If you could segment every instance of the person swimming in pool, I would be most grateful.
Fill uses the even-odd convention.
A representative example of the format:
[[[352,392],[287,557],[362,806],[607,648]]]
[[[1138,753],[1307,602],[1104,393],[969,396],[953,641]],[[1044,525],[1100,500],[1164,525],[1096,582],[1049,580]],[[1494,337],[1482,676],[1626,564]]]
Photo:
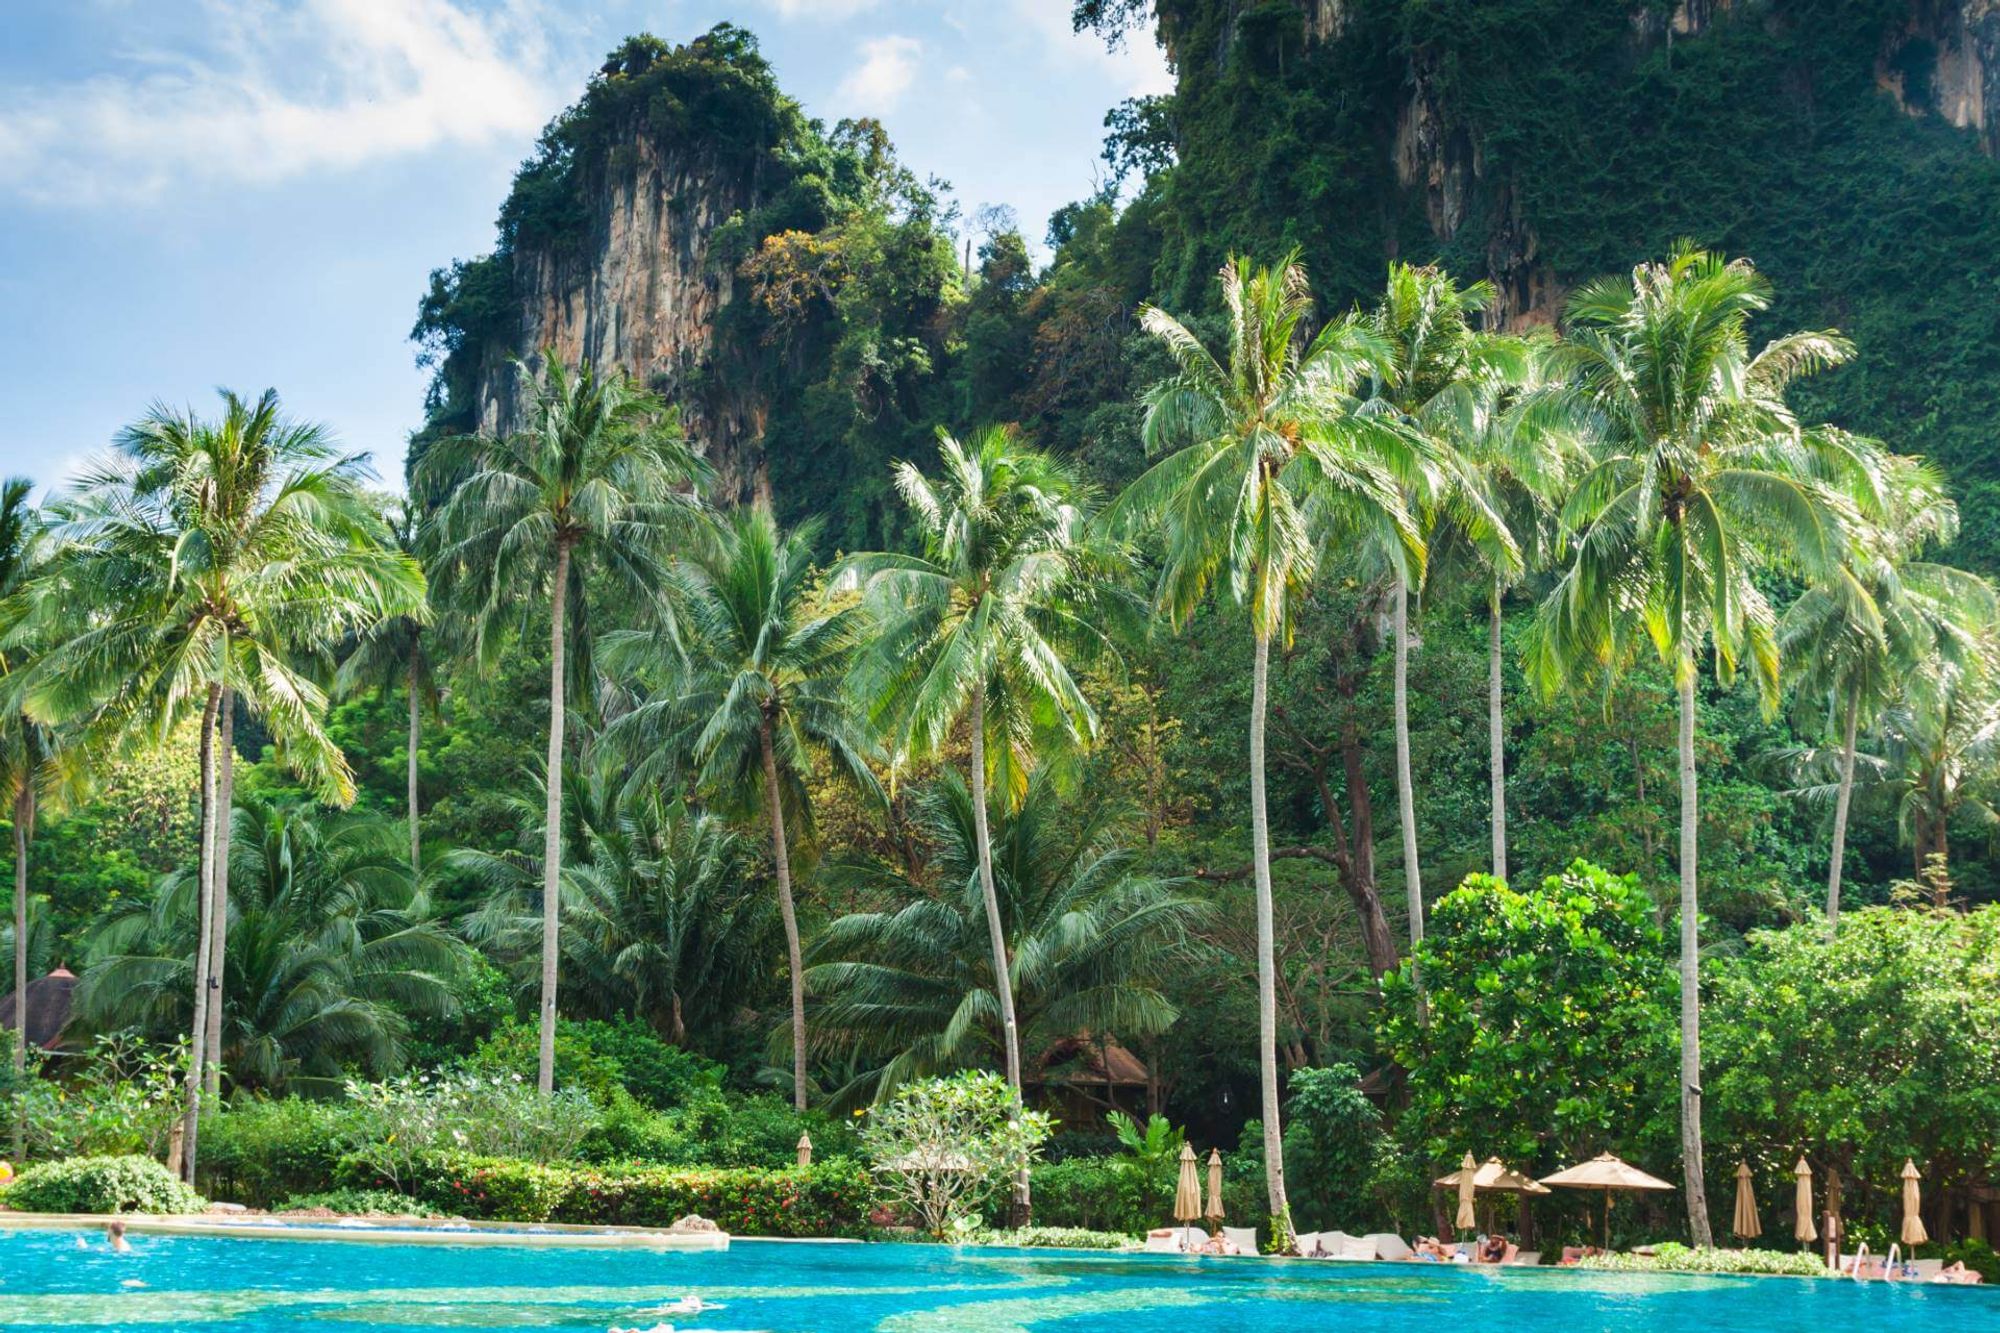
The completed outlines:
[[[107,1245],[114,1253],[125,1254],[132,1254],[132,1247],[126,1237],[126,1225],[124,1221],[115,1219],[106,1224]]]

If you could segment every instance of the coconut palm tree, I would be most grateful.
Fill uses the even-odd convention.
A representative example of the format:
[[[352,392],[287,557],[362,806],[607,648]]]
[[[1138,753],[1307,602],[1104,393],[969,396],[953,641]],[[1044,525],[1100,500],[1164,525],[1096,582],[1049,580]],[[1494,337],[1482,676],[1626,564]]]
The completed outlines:
[[[713,537],[682,563],[681,654],[643,632],[608,636],[602,653],[607,666],[677,664],[684,652],[686,669],[672,672],[669,683],[606,730],[605,740],[632,756],[634,782],[653,782],[686,767],[703,791],[742,811],[763,807],[786,938],[791,993],[794,1107],[805,1110],[808,1078],[802,945],[794,900],[789,827],[798,837],[810,833],[812,814],[806,781],[819,758],[866,793],[881,797],[866,757],[867,741],[842,685],[860,632],[861,609],[855,605],[814,612],[818,592],[812,555],[816,524],[782,534],[767,507],[757,504],[718,522]]]
[[[667,799],[656,784],[630,784],[602,747],[590,752],[583,777],[565,790],[567,853],[562,872],[562,962],[566,1011],[607,1020],[635,1014],[668,1041],[685,1045],[691,1032],[714,1029],[761,984],[774,939],[769,904],[746,887],[751,861],[742,840],[718,818]],[[489,891],[465,925],[472,941],[504,960],[531,986],[539,975],[544,919],[538,902],[544,890],[539,802],[516,801],[521,847],[497,852],[461,847],[446,853],[446,865],[469,873]]]
[[[546,604],[551,652],[546,785],[539,1088],[552,1092],[558,972],[561,853],[560,829],[566,713],[572,682],[566,654],[587,651],[586,576],[593,574],[620,587],[633,607],[660,611],[668,551],[699,509],[698,488],[709,470],[680,432],[677,417],[655,396],[635,386],[620,372],[601,378],[588,364],[572,371],[549,355],[528,412],[528,429],[505,438],[463,437],[439,442],[426,453],[415,479],[425,489],[450,492],[427,526],[428,567],[441,600],[454,603],[467,615],[476,658],[490,667],[505,640],[504,630]]]
[[[268,1090],[336,1089],[348,1069],[357,1065],[375,1075],[396,1072],[411,1021],[447,1017],[454,1007],[452,981],[466,948],[435,915],[403,857],[396,825],[371,815],[334,813],[309,803],[269,804],[252,798],[234,809],[228,853],[234,863],[222,1024],[226,1062],[237,1086]],[[191,974],[197,954],[199,875],[178,871],[164,878],[154,902],[115,909],[91,938],[78,1004],[88,1018],[108,1028],[130,1026],[163,1036],[187,1017]]]
[[[1284,1185],[1277,1060],[1276,969],[1265,765],[1265,732],[1270,646],[1289,641],[1292,607],[1310,584],[1325,532],[1336,527],[1396,553],[1413,569],[1422,569],[1423,543],[1402,488],[1423,476],[1422,449],[1384,413],[1375,413],[1357,397],[1362,383],[1386,370],[1387,348],[1361,321],[1349,317],[1328,323],[1309,339],[1304,334],[1312,303],[1304,271],[1293,257],[1268,270],[1236,258],[1222,268],[1219,285],[1229,320],[1228,348],[1219,358],[1177,319],[1150,305],[1141,309],[1141,324],[1172,356],[1177,372],[1145,392],[1143,436],[1149,451],[1168,453],[1121,495],[1107,520],[1115,533],[1157,530],[1164,550],[1155,599],[1162,614],[1176,627],[1187,622],[1216,580],[1225,580],[1236,601],[1248,603],[1254,651],[1249,736],[1253,879],[1257,903],[1261,1078],[1267,1188],[1276,1240],[1286,1244],[1291,1230]]]
[[[1461,286],[1441,269],[1392,263],[1384,295],[1368,316],[1370,325],[1390,354],[1378,378],[1377,393],[1406,418],[1426,445],[1433,463],[1410,496],[1412,507],[1425,517],[1426,549],[1450,546],[1453,536],[1495,571],[1496,578],[1510,578],[1520,570],[1519,551],[1501,519],[1490,508],[1459,446],[1480,427],[1479,417],[1509,387],[1526,379],[1527,345],[1517,338],[1475,331],[1469,320],[1492,303],[1492,287],[1484,282]],[[1411,626],[1409,599],[1412,582],[1396,543],[1385,551],[1393,621],[1393,705],[1399,816],[1412,945],[1423,939],[1424,911],[1408,721],[1408,668]]]
[[[1851,576],[1811,586],[1786,610],[1778,626],[1778,645],[1801,707],[1823,710],[1840,720],[1826,909],[1828,930],[1837,929],[1847,826],[1855,778],[1858,730],[1886,705],[1906,698],[1910,682],[1923,673],[1968,663],[1979,654],[1999,611],[1992,586],[1981,576],[1921,559],[1930,545],[1949,543],[1957,532],[1958,516],[1940,474],[1924,460],[1891,456],[1885,463],[1884,513],[1866,531]],[[1809,765],[1821,756],[1811,751],[1799,757]],[[1867,598],[1854,596],[1856,584]]]
[[[1845,577],[1859,509],[1874,505],[1880,482],[1874,454],[1838,432],[1802,429],[1783,398],[1794,378],[1845,359],[1849,345],[1832,333],[1794,333],[1750,353],[1746,325],[1769,304],[1769,284],[1749,266],[1682,245],[1663,262],[1642,264],[1626,279],[1602,279],[1580,288],[1570,300],[1563,354],[1579,404],[1599,417],[1592,460],[1563,509],[1574,555],[1538,614],[1529,648],[1529,671],[1545,689],[1557,689],[1572,673],[1614,666],[1643,638],[1673,673],[1679,699],[1682,1145],[1690,1229],[1696,1245],[1710,1245],[1701,1131],[1695,685],[1701,653],[1712,650],[1718,675],[1727,683],[1746,659],[1769,710],[1778,704],[1779,666],[1776,618],[1755,577],[1766,568],[1790,569],[1824,582]]]
[[[1033,776],[1018,808],[999,812],[992,828],[991,860],[1007,937],[1012,943],[1022,1049],[1037,1056],[1082,1034],[1137,1039],[1163,1031],[1178,1015],[1165,985],[1188,949],[1188,930],[1205,909],[1177,883],[1144,873],[1122,838],[1129,814],[1103,795],[1078,802],[1043,771]],[[819,1002],[816,1021],[828,1045],[859,1056],[865,1070],[848,1091],[867,1085],[879,1101],[908,1079],[984,1064],[997,1056],[998,989],[986,933],[978,822],[971,793],[957,774],[948,772],[921,793],[914,828],[936,852],[922,883],[887,865],[849,866],[844,873],[853,888],[888,898],[890,907],[841,917],[815,943],[810,977]]]
[[[17,1081],[24,1076],[27,1045],[28,930],[28,845],[35,816],[36,793],[49,751],[46,730],[23,713],[13,712],[0,740],[0,787],[11,792],[14,870],[11,961],[15,1002],[16,1033],[12,1044],[12,1072]],[[33,484],[25,478],[10,478],[0,488],[0,606],[16,602],[34,566],[39,520],[29,503]],[[0,674],[10,681],[23,664],[21,648],[0,649]],[[20,1157],[25,1126],[16,1121],[15,1156]]]
[[[233,807],[233,725],[238,709],[257,717],[274,740],[279,758],[326,800],[344,804],[354,793],[348,763],[323,726],[325,694],[315,677],[336,644],[392,616],[414,613],[424,602],[423,574],[393,543],[363,488],[365,460],[338,452],[324,428],[285,417],[274,390],[250,401],[223,390],[223,413],[213,420],[159,406],[120,434],[114,456],[91,467],[52,509],[56,552],[33,593],[35,632],[49,635],[53,646],[32,664],[23,687],[28,713],[39,720],[160,742],[193,710],[201,711],[202,848],[192,888],[201,938],[194,960],[194,1036],[184,1161],[195,1170],[201,1095],[219,1093],[228,908],[227,811]]]
[[[360,635],[342,661],[335,679],[336,693],[348,696],[370,688],[386,699],[398,686],[405,692],[408,712],[406,752],[406,813],[410,862],[413,873],[421,873],[421,852],[419,770],[422,718],[427,713],[436,721],[440,707],[440,689],[430,643],[434,628],[427,604],[412,613],[390,617]],[[392,507],[391,528],[396,547],[414,560],[419,556],[421,522],[413,504],[399,502]]]
[[[940,478],[934,482],[910,462],[897,465],[894,481],[923,538],[921,555],[873,554],[850,557],[843,572],[862,586],[875,633],[851,673],[850,687],[897,764],[940,754],[963,720],[970,744],[969,775],[989,942],[997,988],[1005,1074],[1017,1095],[1022,1085],[1021,1055],[1007,940],[990,858],[988,781],[995,781],[1003,808],[1019,803],[1039,754],[1053,747],[1086,745],[1096,734],[1098,719],[1071,669],[1110,654],[1118,608],[1107,569],[1111,556],[1090,540],[1080,489],[1072,475],[1048,456],[1022,443],[1009,428],[994,427],[964,443],[939,431]],[[1026,1170],[1017,1182],[1015,1213],[1028,1209]]]

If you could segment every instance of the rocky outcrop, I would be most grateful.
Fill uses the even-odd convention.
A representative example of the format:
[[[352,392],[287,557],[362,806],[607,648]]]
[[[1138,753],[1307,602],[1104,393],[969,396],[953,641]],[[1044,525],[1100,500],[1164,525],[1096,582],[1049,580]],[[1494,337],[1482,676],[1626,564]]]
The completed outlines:
[[[515,246],[512,277],[521,320],[513,347],[488,352],[476,392],[480,431],[503,434],[520,427],[525,384],[509,358],[518,356],[537,366],[545,348],[565,363],[619,368],[682,406],[684,427],[718,469],[717,494],[747,493],[758,472],[755,405],[718,391],[690,392],[713,346],[717,315],[733,296],[733,272],[710,253],[714,234],[733,214],[756,207],[756,192],[748,182],[713,168],[697,153],[676,151],[637,129],[609,156],[608,179],[585,193],[587,222],[556,244]]]
[[[1934,114],[1959,127],[1974,131],[1989,156],[2000,150],[2000,0],[1912,0],[1909,23],[1887,40],[1877,70],[1877,81],[1911,114]]]

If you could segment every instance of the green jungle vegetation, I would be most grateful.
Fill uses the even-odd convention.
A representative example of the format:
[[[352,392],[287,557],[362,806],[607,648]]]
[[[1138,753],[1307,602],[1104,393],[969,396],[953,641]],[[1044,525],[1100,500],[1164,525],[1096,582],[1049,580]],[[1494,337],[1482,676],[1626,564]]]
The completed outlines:
[[[1678,1197],[1619,1210],[1623,1237],[1722,1235],[1736,1162],[1749,1162],[1768,1210],[1802,1156],[1843,1181],[1851,1239],[1892,1239],[1904,1159],[1923,1166],[1932,1234],[1958,1238],[2000,1167],[2000,863],[1995,860],[1994,480],[1984,441],[2000,379],[1986,272],[2000,247],[2000,170],[1970,135],[1898,107],[1874,83],[1890,0],[1768,0],[1674,42],[1645,37],[1629,8],[1526,0],[1357,0],[1318,42],[1291,1],[1079,0],[1078,27],[1172,47],[1178,91],[1107,115],[1107,187],[1050,218],[1041,255],[1004,211],[961,219],[944,183],[916,179],[874,123],[808,120],[740,29],[624,43],[536,146],[501,211],[495,250],[436,272],[412,333],[435,379],[401,504],[389,507],[272,397],[134,422],[112,461],[36,514],[20,488],[4,512],[9,778],[26,922],[9,930],[31,977],[61,962],[81,973],[72,1055],[15,1074],[9,1095],[29,1158],[166,1157],[177,1131],[208,1193],[266,1204],[389,1194],[466,1215],[646,1221],[698,1207],[745,1231],[862,1232],[871,1220],[855,1111],[933,1074],[997,1069],[1060,1122],[1038,1165],[986,1205],[1051,1227],[1126,1233],[1165,1221],[1180,1142],[1224,1148],[1232,1219],[1413,1234],[1443,1225],[1429,1181],[1472,1149],[1538,1174],[1608,1149],[1684,1186],[1704,1166],[1712,1226]],[[594,206],[644,145],[753,188],[710,245],[735,284],[707,361],[671,404],[607,367],[545,365],[517,345],[517,260],[587,254]],[[1391,157],[1413,69],[1481,167],[1445,240]],[[710,469],[676,415],[756,404],[773,510],[702,503]],[[1489,331],[1488,242],[1515,215],[1531,222],[1556,329]],[[527,436],[478,439],[476,388],[524,353]],[[1584,1237],[1594,1215],[1561,1195],[1506,1223]],[[1493,819],[1493,728],[1504,763],[1505,831]],[[1110,1087],[1107,1040],[1145,1071]],[[1680,1060],[1698,1018],[1703,1074]],[[220,1005],[196,982],[220,958]]]

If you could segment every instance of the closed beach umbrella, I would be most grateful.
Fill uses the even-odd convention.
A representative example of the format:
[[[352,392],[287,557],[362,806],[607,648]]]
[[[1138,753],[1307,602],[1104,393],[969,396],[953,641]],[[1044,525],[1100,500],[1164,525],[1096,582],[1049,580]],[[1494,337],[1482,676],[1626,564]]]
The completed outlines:
[[[1927,1242],[1929,1238],[1920,1216],[1920,1198],[1919,1173],[1912,1160],[1907,1159],[1902,1174],[1903,1187],[1902,1198],[1904,1215],[1900,1234],[1903,1244],[1910,1246],[1920,1245]]]
[[[1476,1185],[1477,1161],[1469,1150],[1464,1157],[1457,1190],[1458,1204],[1455,1225],[1458,1230],[1470,1230],[1476,1227],[1474,1204]]]
[[[1187,1223],[1201,1217],[1202,1205],[1197,1158],[1191,1145],[1184,1144],[1180,1158],[1179,1177],[1174,1207],[1174,1215],[1177,1221]]]
[[[1223,1164],[1218,1149],[1212,1149],[1207,1169],[1207,1202],[1205,1217],[1213,1223],[1220,1223],[1225,1215],[1222,1196]]]
[[[1795,1238],[1802,1244],[1808,1244],[1816,1240],[1818,1235],[1814,1220],[1811,1170],[1806,1160],[1802,1156],[1795,1167],[1796,1187],[1796,1201]]]
[[[1589,1161],[1542,1178],[1541,1184],[1562,1188],[1603,1191],[1605,1197],[1604,1212],[1604,1248],[1608,1249],[1608,1222],[1612,1191],[1673,1191],[1672,1185],[1632,1166],[1610,1153],[1604,1153]]]
[[[1761,1227],[1756,1209],[1750,1169],[1746,1162],[1740,1162],[1736,1174],[1737,1188],[1733,1224],[1733,1234],[1742,1239],[1753,1239],[1761,1235]]]

